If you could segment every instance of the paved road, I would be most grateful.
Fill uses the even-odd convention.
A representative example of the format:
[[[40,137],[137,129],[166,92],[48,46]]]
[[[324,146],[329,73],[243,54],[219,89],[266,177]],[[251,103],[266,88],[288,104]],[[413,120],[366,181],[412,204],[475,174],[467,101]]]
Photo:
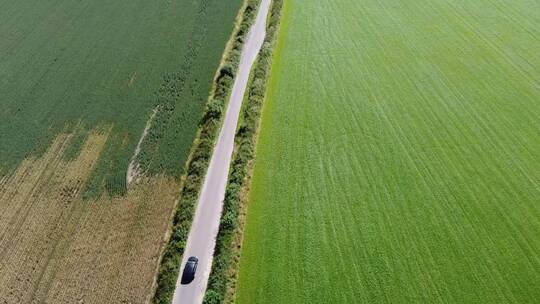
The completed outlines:
[[[202,302],[206,288],[211,267],[216,237],[218,232],[229,169],[234,145],[234,138],[242,102],[247,85],[251,69],[264,41],[266,30],[266,22],[271,0],[262,0],[260,8],[254,24],[249,32],[242,55],[237,76],[234,84],[224,122],[208,169],[187,243],[173,299],[173,304],[198,304]],[[198,256],[199,262],[196,277],[189,285],[180,285],[180,279],[185,263],[190,256]]]

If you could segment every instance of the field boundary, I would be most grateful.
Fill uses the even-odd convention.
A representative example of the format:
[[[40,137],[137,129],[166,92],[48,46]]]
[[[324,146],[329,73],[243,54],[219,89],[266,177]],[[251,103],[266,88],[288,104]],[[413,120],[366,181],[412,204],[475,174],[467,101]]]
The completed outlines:
[[[249,83],[249,87],[243,104],[241,121],[235,139],[235,146],[226,191],[222,216],[218,233],[212,267],[203,304],[234,303],[237,278],[243,236],[245,217],[248,205],[248,196],[251,184],[252,171],[256,145],[258,138],[262,109],[265,101],[268,82],[272,65],[272,61],[284,5],[283,0],[273,0],[271,6],[267,24],[267,32],[262,49],[253,68]]]
[[[167,304],[171,303],[178,275],[182,257],[193,218],[198,198],[212,154],[216,140],[222,125],[223,114],[233,85],[243,48],[245,38],[255,18],[260,0],[246,0],[238,14],[231,37],[225,48],[220,65],[214,77],[211,93],[202,116],[196,136],[184,168],[184,173],[180,183],[181,192],[170,219],[170,227],[164,238],[164,248],[160,257],[152,289],[153,293],[151,303]]]

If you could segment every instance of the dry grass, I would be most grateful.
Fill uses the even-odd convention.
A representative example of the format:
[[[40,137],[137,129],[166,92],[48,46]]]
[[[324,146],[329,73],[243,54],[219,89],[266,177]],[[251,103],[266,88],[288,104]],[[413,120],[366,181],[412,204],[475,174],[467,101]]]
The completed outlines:
[[[164,177],[159,177],[143,180],[132,186],[126,196],[113,198],[105,196],[93,201],[84,201],[81,196],[82,189],[97,161],[108,137],[108,131],[92,132],[76,160],[62,160],[62,153],[72,137],[69,133],[58,136],[46,153],[39,158],[26,159],[14,174],[0,181],[0,303],[144,303],[151,292],[152,282],[169,220],[179,188],[177,182]]]

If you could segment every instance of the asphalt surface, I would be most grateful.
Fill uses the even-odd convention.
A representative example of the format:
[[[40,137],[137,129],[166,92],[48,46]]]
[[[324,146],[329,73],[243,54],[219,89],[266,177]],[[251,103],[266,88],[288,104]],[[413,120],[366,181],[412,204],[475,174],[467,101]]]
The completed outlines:
[[[227,181],[234,145],[234,139],[242,102],[248,82],[251,69],[262,46],[266,33],[266,21],[271,2],[271,0],[262,0],[256,19],[247,37],[241,59],[222,128],[208,169],[187,243],[173,299],[173,304],[198,304],[202,302],[207,285],[211,268],[216,238],[218,231]],[[199,260],[195,278],[189,285],[181,285],[180,280],[186,261],[191,256],[197,256]]]

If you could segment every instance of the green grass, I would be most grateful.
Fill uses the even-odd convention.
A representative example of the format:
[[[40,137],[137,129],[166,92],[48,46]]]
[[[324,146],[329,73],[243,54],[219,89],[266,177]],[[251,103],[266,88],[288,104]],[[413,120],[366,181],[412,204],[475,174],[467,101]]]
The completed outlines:
[[[285,14],[262,121],[238,283],[237,303],[533,303],[540,298],[540,47],[540,6],[537,1],[467,0],[365,0],[291,1],[285,3]]]
[[[190,148],[212,84],[212,80],[242,0],[206,0],[150,1],[134,0],[77,2],[64,0],[46,1],[29,0],[15,1],[0,0],[0,160],[0,173],[5,174],[14,170],[26,156],[44,152],[54,137],[63,130],[82,126],[80,139],[97,126],[113,126],[112,135],[88,186],[90,192],[99,194],[105,184],[111,193],[125,192],[125,173],[138,141],[153,109],[158,106],[159,111],[139,158],[143,168],[150,173],[164,172],[170,175],[179,176]],[[68,158],[76,155],[82,141],[76,140],[68,150]]]

